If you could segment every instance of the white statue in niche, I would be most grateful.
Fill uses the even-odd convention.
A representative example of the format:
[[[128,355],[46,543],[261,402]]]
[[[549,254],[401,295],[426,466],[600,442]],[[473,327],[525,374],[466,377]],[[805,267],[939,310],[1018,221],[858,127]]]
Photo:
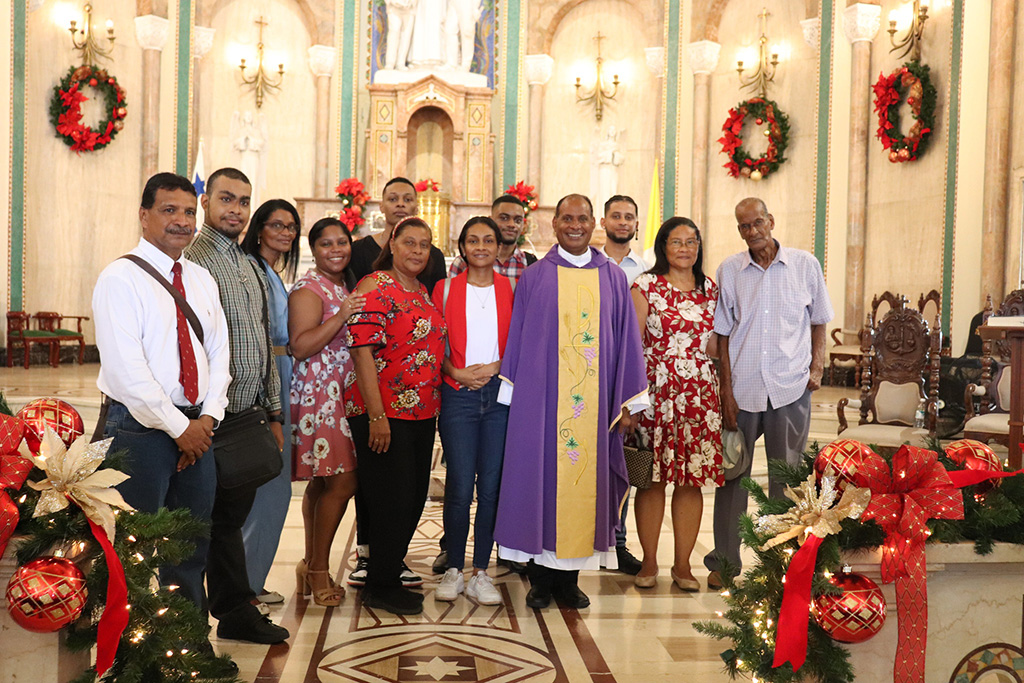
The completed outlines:
[[[408,68],[408,61],[416,17],[417,0],[386,0],[387,26],[387,44],[384,64],[384,68],[404,70]]]
[[[602,139],[592,144],[591,157],[591,197],[598,203],[602,203],[612,196],[617,193],[618,181],[618,167],[624,163],[624,156],[621,152],[618,139],[624,131],[616,129],[615,125],[609,125]]]
[[[232,147],[236,154],[238,169],[248,177],[252,185],[251,206],[259,206],[259,194],[266,184],[266,164],[267,144],[269,137],[265,117],[260,113],[255,114],[251,111],[240,112],[236,110],[232,117],[230,136]]]
[[[466,72],[470,71],[473,57],[476,32],[476,25],[482,13],[481,0],[448,0],[448,9],[445,26],[446,40],[446,64],[448,68]]]
[[[444,24],[448,9],[446,0],[418,0],[416,7],[414,24],[408,61],[411,66],[423,69],[430,69],[441,67],[445,64],[445,37]]]

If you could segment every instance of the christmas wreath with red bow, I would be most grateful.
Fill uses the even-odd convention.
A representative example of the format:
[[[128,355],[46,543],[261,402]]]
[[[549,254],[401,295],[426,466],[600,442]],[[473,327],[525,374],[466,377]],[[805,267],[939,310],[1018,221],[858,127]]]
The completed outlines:
[[[723,126],[724,135],[718,141],[722,146],[722,151],[728,155],[730,160],[724,166],[732,177],[745,176],[757,181],[776,171],[785,160],[784,154],[788,145],[789,129],[788,117],[775,102],[761,97],[756,97],[740,103],[735,108],[730,109],[728,117]],[[743,146],[741,134],[748,117],[753,117],[756,126],[764,126],[763,133],[768,139],[767,150],[759,157],[752,157]]]
[[[125,91],[108,71],[90,65],[71,68],[54,89],[49,108],[50,120],[60,138],[77,153],[99,150],[108,145],[123,127],[126,113]],[[84,124],[81,107],[90,98],[82,91],[87,87],[91,87],[103,96],[106,117],[98,123],[95,129]]]
[[[876,135],[882,142],[883,148],[889,150],[889,159],[892,164],[916,160],[925,150],[934,127],[937,92],[931,81],[929,67],[913,60],[905,64],[888,75],[881,74],[873,89],[875,96],[875,111],[878,116],[879,126]],[[915,120],[907,134],[903,136],[899,112],[904,96]]]

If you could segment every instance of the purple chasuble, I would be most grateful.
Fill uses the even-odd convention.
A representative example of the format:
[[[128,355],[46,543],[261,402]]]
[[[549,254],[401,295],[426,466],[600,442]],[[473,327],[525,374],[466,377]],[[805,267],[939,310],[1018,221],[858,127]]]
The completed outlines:
[[[560,256],[556,244],[542,260],[526,269],[518,281],[501,376],[514,384],[509,416],[503,469],[494,538],[499,545],[533,555],[556,550],[557,462],[558,436],[557,422],[559,342],[558,277],[559,268],[576,268]],[[596,479],[595,531],[592,545],[595,552],[605,552],[614,546],[619,507],[629,487],[621,434],[609,430],[625,405],[648,388],[637,319],[624,271],[591,246],[591,260],[582,269],[598,269],[600,286],[599,377],[599,409],[595,459]]]

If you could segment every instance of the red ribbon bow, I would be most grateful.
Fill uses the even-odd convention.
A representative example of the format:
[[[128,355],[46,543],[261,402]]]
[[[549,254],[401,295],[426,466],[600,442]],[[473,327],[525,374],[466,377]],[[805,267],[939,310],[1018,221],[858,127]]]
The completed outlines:
[[[964,515],[962,494],[943,466],[939,463],[935,452],[905,444],[894,454],[891,470],[881,457],[873,453],[865,458],[854,477],[855,485],[868,487],[872,493],[871,502],[862,517],[863,521],[874,519],[887,534],[882,550],[881,576],[884,583],[896,582],[898,629],[897,652],[894,667],[894,682],[899,683],[924,682],[927,632],[927,573],[925,555],[925,542],[930,534],[927,519],[962,519]]]
[[[0,415],[0,555],[2,555],[19,522],[19,509],[8,493],[7,489],[17,492],[25,482],[34,465],[31,461],[20,454],[19,448],[23,439],[29,439],[29,445],[38,448],[38,439],[33,430],[22,420],[8,415]]]

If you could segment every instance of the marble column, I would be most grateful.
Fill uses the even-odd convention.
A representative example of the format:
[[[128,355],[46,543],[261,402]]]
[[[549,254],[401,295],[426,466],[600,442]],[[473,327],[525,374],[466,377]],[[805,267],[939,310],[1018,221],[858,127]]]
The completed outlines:
[[[159,170],[159,110],[160,76],[161,71],[160,56],[168,35],[169,22],[166,18],[151,14],[134,17],[135,29],[137,42],[143,51],[142,60],[142,90],[140,112],[142,123],[141,160],[141,179],[143,186],[147,179]]]
[[[319,198],[331,196],[328,192],[328,156],[330,148],[330,137],[329,124],[331,80],[337,61],[337,53],[334,47],[323,45],[314,45],[308,49],[309,67],[316,79],[316,141],[314,149],[314,161],[313,196]]]
[[[544,88],[551,77],[553,69],[553,58],[546,54],[525,55],[525,67],[526,77],[529,88],[530,116],[528,134],[527,184],[532,185],[539,191],[541,180],[542,128]]]
[[[981,291],[982,302],[990,294],[997,308],[1004,296],[1007,289],[1006,255],[1016,250],[1016,245],[1007,244],[1007,211],[1010,170],[1009,160],[1011,125],[1011,109],[1014,93],[1014,49],[1017,0],[991,0],[990,40],[988,56],[988,74],[989,80],[986,129],[983,201]],[[1017,285],[1014,278],[1010,285]]]
[[[852,44],[851,65],[851,99],[847,234],[844,319],[843,329],[858,330],[864,321],[865,299],[865,235],[868,200],[867,187],[869,130],[872,116],[870,79],[872,42],[880,26],[881,6],[857,2],[843,11],[844,33]]]
[[[212,47],[216,29],[202,26],[193,26],[192,33],[193,38],[191,48],[191,56],[193,61],[192,114],[191,128],[192,126],[190,157],[194,169],[198,153],[199,145],[202,140],[200,125],[200,100],[202,88],[200,86],[200,63]]]
[[[692,173],[691,186],[691,219],[700,227],[706,227],[709,150],[710,94],[711,75],[718,63],[721,45],[712,41],[704,40],[688,44],[689,64],[694,75]]]
[[[650,73],[657,79],[658,83],[653,99],[656,103],[656,121],[655,160],[663,158],[662,150],[664,143],[663,101],[660,80],[664,78],[666,61],[666,50],[663,46],[644,48],[646,66]]]

